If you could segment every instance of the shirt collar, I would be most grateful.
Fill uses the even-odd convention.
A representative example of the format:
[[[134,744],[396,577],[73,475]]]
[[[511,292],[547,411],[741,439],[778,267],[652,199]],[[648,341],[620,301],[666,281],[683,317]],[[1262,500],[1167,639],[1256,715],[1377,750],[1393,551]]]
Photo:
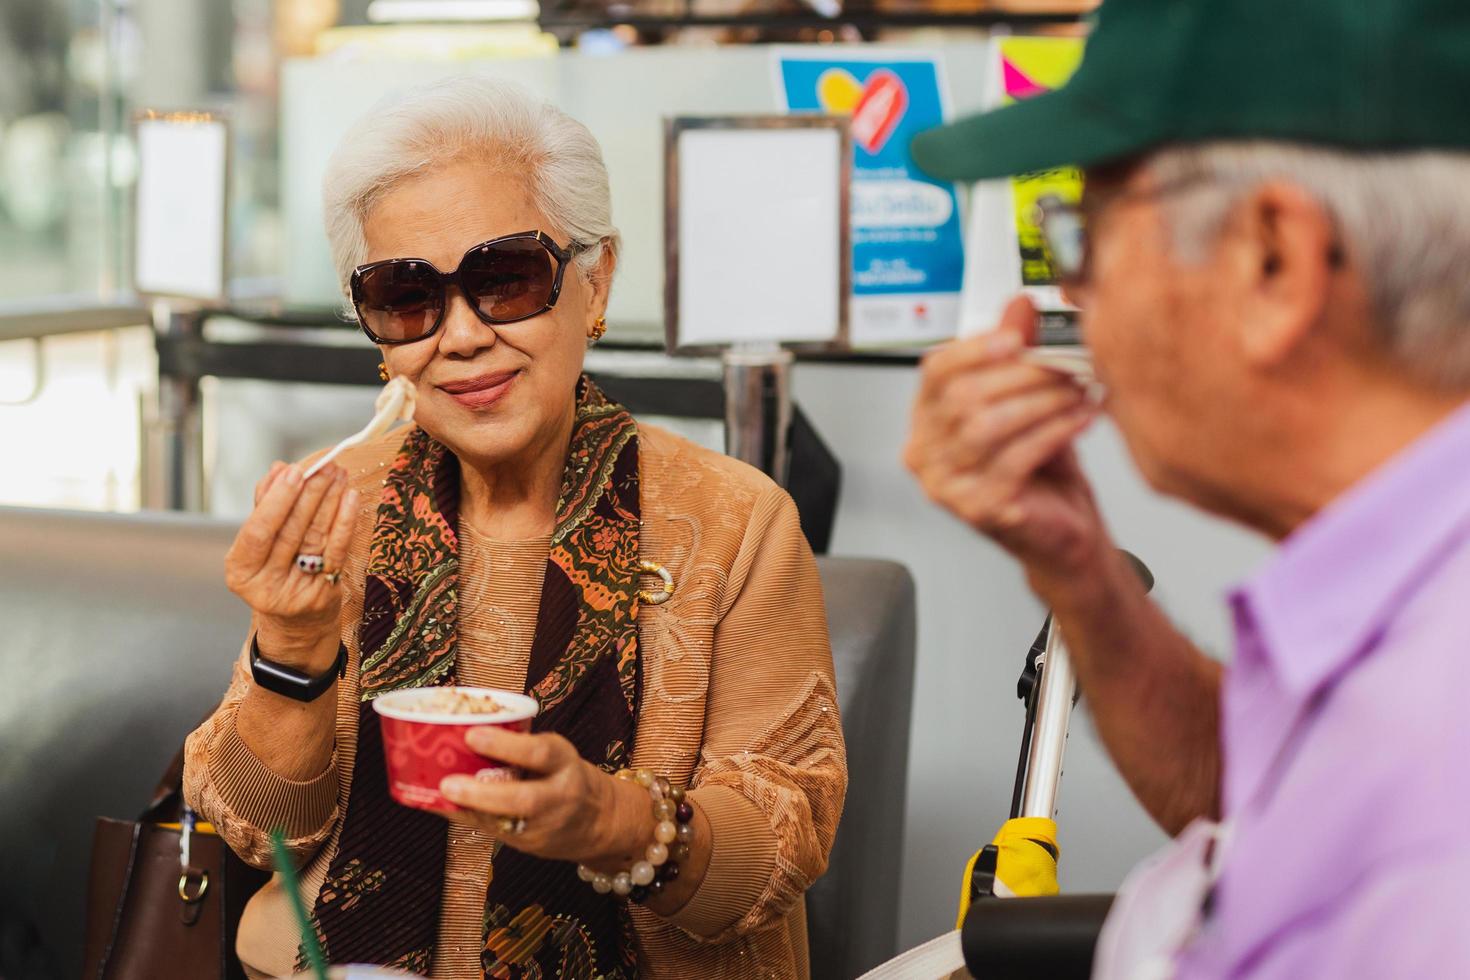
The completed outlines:
[[[1467,404],[1339,497],[1288,536],[1270,562],[1231,596],[1239,618],[1243,613],[1257,633],[1262,657],[1287,689],[1305,698],[1372,643],[1404,605],[1432,566],[1461,536],[1470,520],[1470,408]]]

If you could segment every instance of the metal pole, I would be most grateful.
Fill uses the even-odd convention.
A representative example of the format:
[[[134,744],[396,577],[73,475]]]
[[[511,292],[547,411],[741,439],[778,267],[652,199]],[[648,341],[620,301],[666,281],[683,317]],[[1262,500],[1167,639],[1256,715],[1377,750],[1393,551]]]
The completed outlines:
[[[1054,818],[1070,719],[1077,695],[1076,675],[1059,625],[1053,615],[1049,621],[1044,653],[1040,659],[1034,723],[1031,730],[1024,780],[1018,816]],[[1138,576],[1147,593],[1154,587],[1154,577],[1145,564],[1134,555],[1125,550],[1120,552]]]
[[[791,352],[776,347],[738,348],[728,349],[723,356],[726,402],[725,419],[726,453],[761,469],[784,487],[788,475],[789,435],[793,414],[789,382],[790,368],[794,358]]]
[[[198,376],[161,376],[158,385],[158,402],[150,439],[152,463],[145,487],[145,503],[152,508],[199,512],[205,510],[202,402]],[[154,310],[154,326],[157,334],[173,337],[199,337],[202,333],[203,313],[196,309],[179,309],[160,303]]]
[[[1076,678],[1060,628],[1053,618],[1038,679],[1036,716],[1029,749],[1026,775],[1019,816],[1054,818],[1070,719],[1076,692]]]

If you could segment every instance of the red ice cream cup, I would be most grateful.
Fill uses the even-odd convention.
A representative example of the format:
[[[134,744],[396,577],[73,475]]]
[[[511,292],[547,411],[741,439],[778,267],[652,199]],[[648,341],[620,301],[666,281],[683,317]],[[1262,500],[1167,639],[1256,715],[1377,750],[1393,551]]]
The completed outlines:
[[[430,687],[391,692],[375,699],[372,704],[379,715],[390,793],[402,805],[440,812],[451,812],[463,809],[445,798],[439,791],[440,780],[449,775],[469,775],[484,778],[512,780],[519,778],[519,770],[474,752],[464,739],[471,728],[490,726],[521,732],[528,731],[540,704],[527,695],[494,689],[466,687]],[[422,702],[444,691],[461,691],[471,695],[492,697],[504,709],[491,714],[429,713],[415,709]]]

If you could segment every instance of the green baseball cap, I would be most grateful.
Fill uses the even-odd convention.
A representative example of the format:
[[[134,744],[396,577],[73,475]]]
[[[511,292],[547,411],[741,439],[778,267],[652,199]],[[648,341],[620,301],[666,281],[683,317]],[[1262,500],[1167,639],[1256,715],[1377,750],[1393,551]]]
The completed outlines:
[[[1081,66],[1063,88],[919,134],[910,147],[916,163],[931,175],[946,180],[989,179],[1068,165],[1088,166],[1126,158],[1162,145],[1228,139],[1274,139],[1363,150],[1470,149],[1470,0],[1106,0],[1099,9]]]

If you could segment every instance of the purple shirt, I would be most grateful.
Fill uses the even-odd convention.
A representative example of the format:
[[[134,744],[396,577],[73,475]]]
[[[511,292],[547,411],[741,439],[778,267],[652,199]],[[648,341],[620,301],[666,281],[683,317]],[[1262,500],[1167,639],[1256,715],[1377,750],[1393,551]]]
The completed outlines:
[[[1231,595],[1238,648],[1223,691],[1224,817],[1233,827],[1207,924],[1179,961],[1180,979],[1470,978],[1470,407],[1465,407],[1344,494],[1290,536],[1265,569]]]

